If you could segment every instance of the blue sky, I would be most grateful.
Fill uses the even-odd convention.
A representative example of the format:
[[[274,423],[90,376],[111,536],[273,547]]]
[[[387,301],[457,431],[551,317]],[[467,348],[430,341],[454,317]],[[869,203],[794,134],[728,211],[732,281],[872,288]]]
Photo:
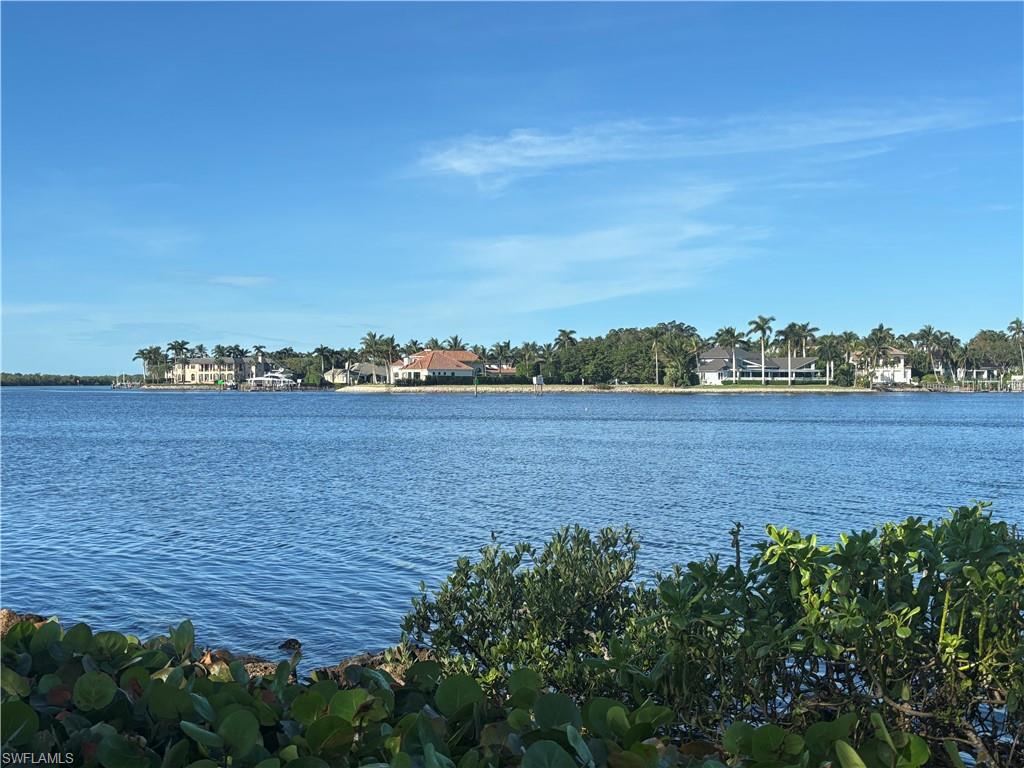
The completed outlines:
[[[706,334],[764,313],[833,330],[865,331],[881,322],[905,332],[929,323],[967,338],[980,328],[1002,328],[1022,310],[1022,6],[1018,4],[679,4],[675,5],[3,4],[3,370],[95,373],[131,369],[135,349],[181,337],[195,343],[355,346],[367,330],[421,339],[458,333],[472,343],[552,339],[559,327],[589,334],[672,319],[693,324]]]

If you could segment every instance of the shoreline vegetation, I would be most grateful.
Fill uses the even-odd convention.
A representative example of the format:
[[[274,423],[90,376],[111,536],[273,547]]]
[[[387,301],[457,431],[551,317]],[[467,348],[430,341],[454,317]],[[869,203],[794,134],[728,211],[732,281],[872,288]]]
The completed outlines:
[[[1024,543],[1017,528],[993,519],[987,504],[956,508],[934,523],[916,517],[841,536],[834,545],[770,524],[745,561],[740,523],[730,531],[735,555],[682,564],[646,583],[635,579],[639,541],[631,529],[562,528],[544,545],[494,543],[459,561],[446,581],[414,598],[399,646],[300,675],[301,645],[293,638],[281,644],[292,658],[269,663],[199,646],[190,620],[150,640],[32,616],[3,616],[2,738],[5,752],[72,755],[75,763],[113,768],[251,768],[728,768],[916,768],[920,766],[1011,768],[1024,747]]]
[[[275,350],[259,344],[251,346],[195,343],[182,339],[137,349],[130,365],[140,365],[143,372],[126,376],[132,384],[156,385],[181,374],[178,385],[186,381],[183,370],[188,361],[204,361],[204,371],[230,369],[238,384],[237,372],[251,367],[254,360],[270,362],[306,386],[319,386],[356,366],[369,366],[374,384],[393,377],[388,371],[399,362],[428,350],[443,352],[471,352],[482,365],[484,379],[492,370],[503,383],[529,384],[534,377],[542,376],[546,386],[591,383],[633,386],[658,385],[681,388],[699,384],[702,355],[713,348],[732,350],[731,369],[737,369],[737,355],[759,360],[762,372],[768,355],[787,362],[787,377],[794,386],[808,373],[836,387],[868,387],[872,381],[886,381],[884,370],[895,357],[905,360],[913,380],[922,385],[963,385],[975,380],[1008,382],[1013,373],[1024,374],[1024,323],[1017,317],[1003,330],[982,329],[966,342],[929,324],[916,331],[898,334],[881,323],[863,336],[852,330],[824,334],[809,322],[776,323],[776,317],[759,315],[743,328],[726,326],[705,337],[692,325],[671,320],[649,327],[616,328],[594,337],[579,337],[573,329],[559,329],[551,342],[499,340],[490,345],[472,344],[456,334],[446,338],[410,339],[401,345],[394,337],[368,331],[357,346],[337,348],[322,344],[306,352],[287,346]],[[0,376],[0,385],[110,384],[116,377],[4,372]],[[793,362],[814,367],[794,374]]]

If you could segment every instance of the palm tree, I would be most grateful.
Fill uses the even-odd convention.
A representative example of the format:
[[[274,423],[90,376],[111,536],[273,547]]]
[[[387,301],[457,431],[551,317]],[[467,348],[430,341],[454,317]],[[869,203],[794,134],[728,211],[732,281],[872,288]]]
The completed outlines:
[[[656,327],[653,332],[652,351],[654,356],[655,370],[654,384],[657,385],[660,383],[659,378],[659,358],[658,354],[659,352],[658,345],[661,335],[658,328]]]
[[[313,350],[312,354],[320,357],[321,379],[325,371],[325,357],[333,357],[333,350],[329,347],[322,345]]]
[[[859,335],[855,332],[851,331],[846,331],[839,335],[839,342],[844,354],[845,358],[844,362],[848,364],[852,361],[853,354],[856,349],[860,339]]]
[[[463,340],[457,335],[452,335],[445,341],[445,345],[448,350],[457,351],[464,350],[465,344]]]
[[[375,366],[380,352],[381,338],[376,332],[368,331],[361,340],[361,355],[363,359]],[[377,383],[376,367],[373,368],[373,382]]]
[[[935,349],[939,338],[938,333],[932,325],[924,325],[914,336],[921,348],[927,353],[931,369],[934,376],[938,379],[939,377],[936,367]]]
[[[810,323],[795,324],[796,334],[796,340],[799,340],[801,347],[801,357],[807,357],[807,347],[808,343],[813,344],[816,339],[815,333],[821,329],[811,326]]]
[[[184,340],[176,340],[167,343],[167,351],[173,355],[175,365],[182,359],[186,357],[189,351],[189,342]],[[183,365],[181,377],[181,383],[184,383],[185,375]]]
[[[775,321],[775,317],[759,315],[755,320],[751,320],[748,324],[750,327],[748,335],[758,334],[760,338],[761,358],[761,378],[763,387],[766,383],[765,358],[765,343],[768,335],[772,333],[771,323]]]
[[[1024,323],[1020,318],[1016,318],[1010,322],[1007,328],[1007,332],[1011,341],[1017,342],[1021,360],[1021,366],[1022,374],[1024,374]]]
[[[403,356],[410,356],[419,352],[422,347],[419,341],[415,339],[409,339],[401,348],[400,350]]]
[[[832,334],[828,334],[818,339],[818,358],[826,364],[826,386],[830,385],[834,374],[834,363],[839,360],[843,359],[843,351],[841,341],[838,337]]]
[[[490,356],[496,361],[499,375],[502,364],[509,356],[511,352],[511,344],[509,340],[495,342],[489,351]]]
[[[444,345],[440,340],[435,337],[432,337],[427,340],[425,347],[428,349],[442,349]]]
[[[737,380],[737,375],[736,352],[737,347],[746,349],[749,346],[746,341],[746,336],[733,327],[721,327],[716,333],[714,337],[714,343],[719,346],[731,349],[732,355],[732,380],[734,384]]]
[[[559,329],[558,334],[554,341],[554,346],[557,351],[564,351],[577,344],[577,339],[575,338],[576,330]]]
[[[792,346],[795,341],[801,341],[801,330],[799,325],[795,323],[790,323],[784,328],[776,332],[775,338],[781,349],[781,344],[785,344],[787,352],[787,385],[791,387],[793,382],[792,371]]]
[[[869,366],[869,374],[873,379],[873,372],[878,366],[883,365],[889,356],[889,348],[893,341],[892,329],[881,324],[872,329],[864,339],[863,346],[863,351]]]
[[[150,352],[150,348],[141,348],[136,351],[135,355],[132,359],[133,361],[137,360],[141,360],[143,365],[143,374],[144,380],[148,380],[148,361]]]
[[[388,385],[393,383],[393,363],[399,355],[399,349],[394,335],[380,338],[380,354],[383,359],[383,365],[385,366]]]
[[[521,355],[524,362],[531,363],[535,362],[539,357],[541,353],[541,349],[540,345],[532,341],[524,341],[520,346]]]
[[[205,345],[201,344],[197,344],[196,346],[192,348],[190,355],[195,358],[206,357],[207,355],[207,351]]]
[[[706,346],[704,341],[698,334],[694,333],[685,337],[684,347],[693,360],[694,370],[698,378],[699,384],[699,364],[700,356]]]

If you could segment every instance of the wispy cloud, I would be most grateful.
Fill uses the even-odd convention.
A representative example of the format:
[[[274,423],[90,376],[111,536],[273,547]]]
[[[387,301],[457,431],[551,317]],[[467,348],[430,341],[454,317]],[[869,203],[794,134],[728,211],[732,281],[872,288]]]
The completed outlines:
[[[69,304],[55,303],[20,303],[4,302],[2,308],[3,315],[10,316],[24,316],[54,314],[65,312],[73,310],[73,305]]]
[[[155,256],[164,256],[178,253],[185,247],[195,245],[201,238],[194,232],[185,228],[151,226],[126,226],[117,225],[104,227],[93,227],[73,233],[77,237],[117,242],[140,252]]]
[[[927,110],[862,110],[831,114],[761,114],[716,120],[637,120],[597,123],[555,133],[523,128],[500,135],[465,135],[432,147],[420,160],[421,167],[429,172],[472,178],[483,184],[500,185],[520,176],[534,174],[557,168],[613,162],[718,156],[735,154],[792,151],[863,142],[875,142],[921,133],[962,129],[999,121],[983,118],[968,109],[946,108]],[[857,151],[861,157],[888,151],[889,146],[871,146]]]
[[[240,288],[251,288],[267,284],[272,282],[271,278],[264,276],[238,275],[222,275],[209,278],[209,282],[216,285],[222,285]]]
[[[727,226],[688,215],[684,207],[679,207],[676,215],[662,215],[681,194],[671,189],[652,216],[634,215],[608,226],[547,234],[515,234],[455,243],[453,259],[447,264],[451,272],[458,274],[467,294],[493,311],[526,312],[560,308],[636,295],[677,290],[695,285],[709,272],[723,264],[752,254],[766,231],[753,227]],[[443,314],[450,309],[440,305],[421,308],[429,314]],[[725,191],[717,191],[715,199],[724,199]]]

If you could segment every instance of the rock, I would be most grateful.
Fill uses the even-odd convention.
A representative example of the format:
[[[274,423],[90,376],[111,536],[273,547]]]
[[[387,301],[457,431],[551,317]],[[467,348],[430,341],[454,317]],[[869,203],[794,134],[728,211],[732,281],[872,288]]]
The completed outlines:
[[[300,641],[294,638],[289,638],[278,646],[279,650],[297,651],[301,649],[301,645]]]
[[[29,613],[19,614],[7,608],[0,608],[0,637],[5,637],[10,629],[16,624],[22,621],[31,621],[36,627],[48,620],[45,617]]]
[[[315,669],[312,673],[312,678],[334,680],[345,686],[349,685],[344,672],[351,667],[364,667],[384,671],[400,684],[404,682],[405,673],[412,664],[418,661],[433,660],[432,650],[420,646],[410,645],[407,646],[397,646],[391,650],[392,662],[387,660],[389,654],[386,650],[375,653],[366,652],[344,659],[337,665]]]

